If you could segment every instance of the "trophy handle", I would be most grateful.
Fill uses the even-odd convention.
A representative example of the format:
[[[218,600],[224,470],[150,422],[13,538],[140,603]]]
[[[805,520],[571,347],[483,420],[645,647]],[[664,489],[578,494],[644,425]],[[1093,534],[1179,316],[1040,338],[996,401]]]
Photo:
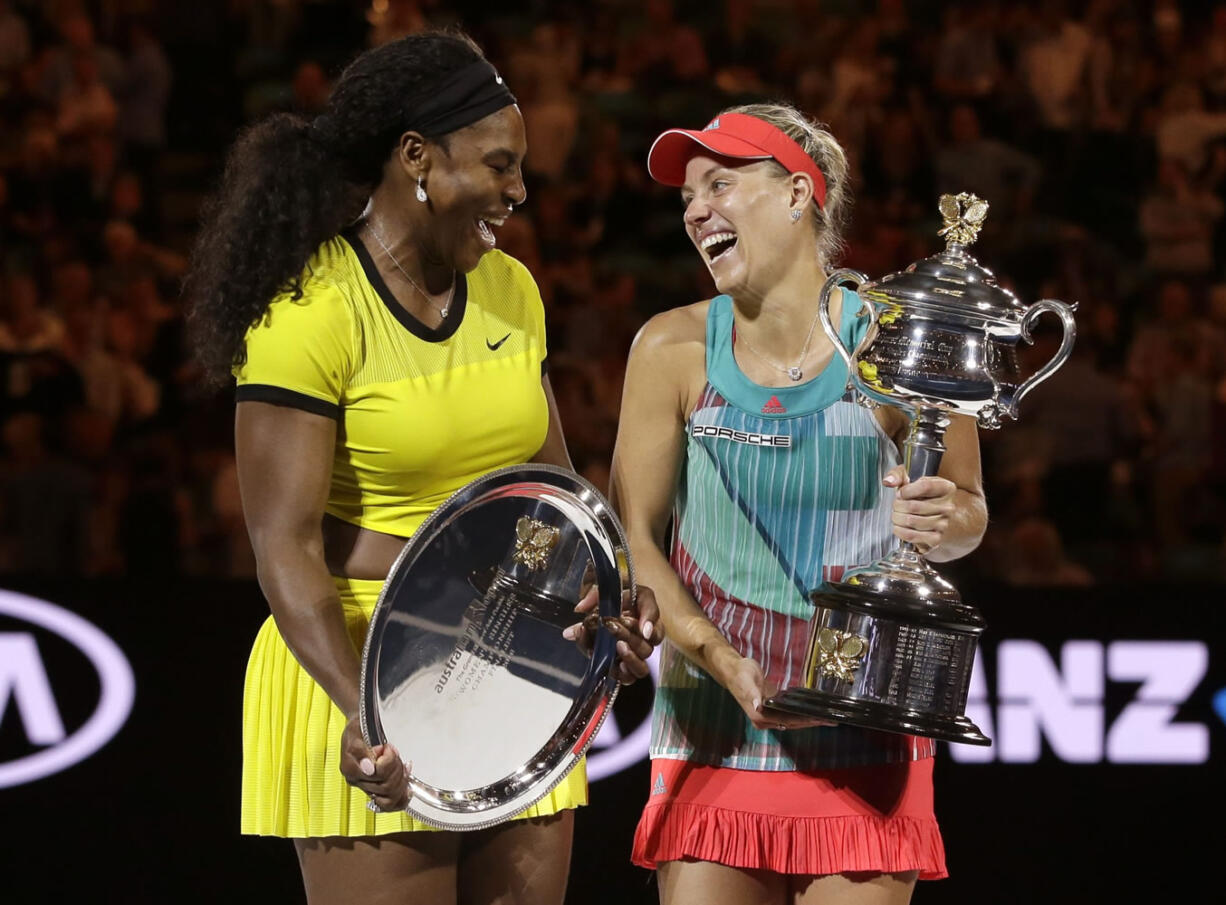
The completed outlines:
[[[1051,311],[1057,314],[1062,321],[1063,335],[1061,346],[1051,360],[1020,385],[1009,404],[1007,410],[1010,417],[1017,419],[1017,407],[1025,395],[1060,367],[1071,353],[1076,333],[1076,326],[1073,314],[1075,307],[1057,300],[1043,299],[1028,308],[1021,322],[1021,336],[1028,344],[1033,342],[1030,331],[1032,325],[1044,312]]]
[[[863,300],[861,309],[856,316],[862,316],[866,310],[870,320],[870,326],[864,337],[854,350],[849,352],[832,322],[829,313],[829,302],[832,289],[845,280],[855,281],[856,287],[870,281],[866,274],[852,269],[844,268],[832,272],[823,285],[819,299],[819,315],[824,331],[847,366],[848,370],[847,387],[856,388],[855,379],[856,371],[855,358],[859,355],[877,320],[877,311],[873,305]]]

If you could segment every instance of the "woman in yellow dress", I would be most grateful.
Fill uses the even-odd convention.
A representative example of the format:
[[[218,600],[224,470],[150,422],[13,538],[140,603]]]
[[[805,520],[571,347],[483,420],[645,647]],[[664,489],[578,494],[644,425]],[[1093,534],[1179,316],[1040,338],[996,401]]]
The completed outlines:
[[[546,345],[541,297],[524,265],[496,250],[495,230],[526,197],[520,167],[526,150],[523,121],[513,95],[473,43],[460,34],[415,35],[365,52],[344,71],[325,112],[312,121],[281,114],[248,129],[232,150],[220,190],[207,211],[189,282],[198,352],[213,376],[237,378],[236,455],[245,515],[272,615],[258,635],[248,668],[244,703],[242,832],[294,838],[309,902],[561,903],[565,889],[575,807],[587,801],[582,767],[517,820],[474,833],[434,832],[406,815],[408,767],[392,745],[366,746],[358,724],[360,648],[383,581],[404,543],[428,514],[464,484],[497,468],[527,461],[571,466],[545,367]],[[640,622],[616,629],[622,681],[645,676],[657,612],[649,589],[638,600]]]

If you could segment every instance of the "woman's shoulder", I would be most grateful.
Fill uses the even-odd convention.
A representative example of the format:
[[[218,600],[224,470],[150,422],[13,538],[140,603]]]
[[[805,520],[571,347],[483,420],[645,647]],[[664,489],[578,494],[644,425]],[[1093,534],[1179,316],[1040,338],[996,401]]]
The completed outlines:
[[[637,335],[632,351],[642,354],[670,354],[687,345],[696,345],[700,350],[705,348],[705,343],[707,319],[712,300],[705,300],[699,302],[667,310],[655,315],[646,322]]]
[[[476,268],[467,275],[467,280],[471,283],[484,281],[496,286],[511,286],[539,295],[535,281],[526,265],[510,255],[498,249],[492,249],[481,256]]]
[[[273,298],[254,328],[273,328],[282,331],[297,331],[310,332],[349,329],[355,321],[352,280],[346,279],[344,274],[327,267],[313,267],[308,265],[296,286],[286,287]]]

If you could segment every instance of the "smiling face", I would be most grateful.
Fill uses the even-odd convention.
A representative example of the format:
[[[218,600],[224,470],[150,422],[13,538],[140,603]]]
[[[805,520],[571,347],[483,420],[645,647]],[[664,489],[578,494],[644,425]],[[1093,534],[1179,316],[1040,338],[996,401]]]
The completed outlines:
[[[719,291],[736,296],[747,291],[760,296],[780,278],[803,242],[812,248],[812,233],[803,216],[798,224],[789,217],[793,206],[793,185],[788,179],[781,178],[778,165],[771,161],[747,161],[696,154],[688,163],[681,192],[685,207],[684,222],[687,233],[701,255]]]
[[[424,184],[432,217],[429,232],[432,258],[446,262],[460,272],[469,272],[476,267],[480,257],[496,245],[493,227],[501,226],[511,212],[512,206],[523,202],[526,196],[521,167],[527,149],[524,123],[518,107],[511,105],[449,135],[445,145],[432,143]],[[415,199],[409,205],[421,205]]]

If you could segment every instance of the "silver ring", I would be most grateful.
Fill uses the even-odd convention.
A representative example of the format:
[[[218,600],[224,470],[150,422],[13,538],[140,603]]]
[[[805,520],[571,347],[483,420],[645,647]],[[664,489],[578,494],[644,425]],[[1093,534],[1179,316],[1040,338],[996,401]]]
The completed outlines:
[[[384,813],[381,807],[374,798],[369,798],[366,805],[367,809],[375,813]]]

